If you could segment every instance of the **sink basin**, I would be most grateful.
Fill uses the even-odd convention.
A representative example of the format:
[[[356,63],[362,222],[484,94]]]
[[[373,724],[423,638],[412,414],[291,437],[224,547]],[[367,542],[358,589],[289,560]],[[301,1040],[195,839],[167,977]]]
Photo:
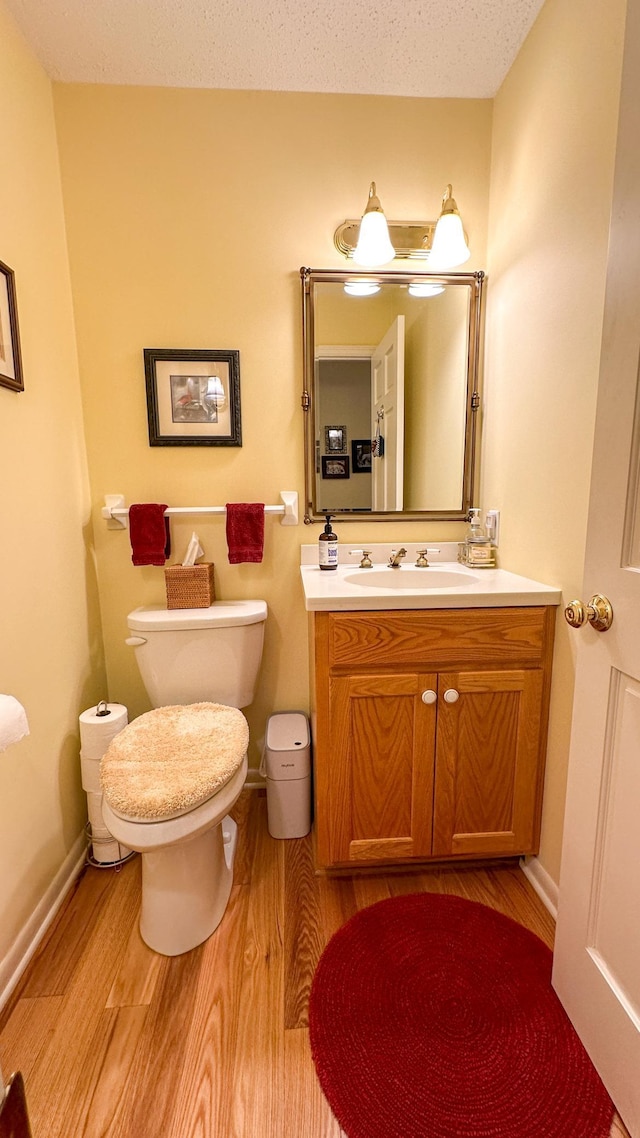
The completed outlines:
[[[457,588],[464,588],[477,584],[479,578],[468,571],[444,570],[429,567],[414,569],[407,567],[401,567],[396,569],[388,568],[367,570],[363,569],[345,575],[344,580],[351,584],[369,588],[401,590]]]
[[[318,565],[317,545],[302,546],[301,572],[306,610],[313,612],[343,612],[354,611],[444,609],[559,604],[562,599],[559,589],[511,573],[500,568],[474,570],[457,562],[457,543],[442,543],[442,553],[452,555],[425,567],[414,567],[418,546],[407,543],[407,561],[397,569],[388,567],[389,545],[381,543],[368,546],[375,567],[362,570],[345,558],[358,551],[344,546],[335,572],[323,572]]]

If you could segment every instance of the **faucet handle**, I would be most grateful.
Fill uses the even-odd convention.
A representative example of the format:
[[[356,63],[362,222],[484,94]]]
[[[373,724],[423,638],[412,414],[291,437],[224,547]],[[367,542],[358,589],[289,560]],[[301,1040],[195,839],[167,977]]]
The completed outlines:
[[[359,568],[368,568],[373,567],[370,558],[370,551],[357,549],[349,550],[349,555],[354,555],[361,556]]]
[[[426,548],[421,550],[417,550],[417,556],[416,567],[428,567],[429,563],[427,557],[428,554],[435,554],[440,552],[440,548]]]

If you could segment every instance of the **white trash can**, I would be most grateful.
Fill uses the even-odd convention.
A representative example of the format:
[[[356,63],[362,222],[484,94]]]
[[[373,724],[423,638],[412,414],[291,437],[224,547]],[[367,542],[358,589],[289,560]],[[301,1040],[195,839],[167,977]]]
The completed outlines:
[[[263,762],[263,772],[266,777],[268,829],[271,836],[278,839],[297,838],[308,834],[311,826],[311,769],[309,724],[306,716],[299,712],[284,712],[271,715],[267,724]]]

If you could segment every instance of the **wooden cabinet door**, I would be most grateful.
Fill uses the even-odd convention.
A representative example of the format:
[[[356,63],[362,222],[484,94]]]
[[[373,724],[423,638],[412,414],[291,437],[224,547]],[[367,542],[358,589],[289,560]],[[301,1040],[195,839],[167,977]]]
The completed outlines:
[[[540,723],[543,695],[543,674],[541,669],[445,673],[439,675],[438,726],[435,779],[433,856],[470,855],[505,855],[531,852],[537,837],[540,791]],[[446,702],[444,696],[447,691],[460,693],[456,702]]]
[[[397,674],[333,677],[330,681],[330,723],[331,774],[329,787],[331,816],[331,861],[335,863],[391,861],[411,857],[428,857],[431,852],[434,755],[435,751],[436,704],[422,701],[423,692],[436,689],[436,674]]]

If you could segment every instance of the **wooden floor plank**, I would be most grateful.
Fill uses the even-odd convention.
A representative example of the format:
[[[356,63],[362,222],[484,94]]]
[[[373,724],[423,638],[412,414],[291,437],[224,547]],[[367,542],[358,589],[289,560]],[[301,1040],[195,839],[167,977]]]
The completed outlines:
[[[284,973],[284,1029],[306,1027],[308,1023],[308,998],[312,980],[325,940],[321,917],[321,909],[318,879],[315,873],[310,843],[302,838],[284,841],[284,870],[285,874],[284,943],[285,950]]]
[[[39,1061],[26,1084],[30,1112],[36,1136],[41,1133],[48,1138],[67,1138],[65,1120],[84,1056],[89,1048],[139,907],[139,886],[132,863],[128,863],[119,875],[111,876],[111,890],[104,893],[101,909],[92,908],[85,929],[85,937],[81,954],[76,954],[75,967],[67,981],[56,1024]],[[55,936],[52,941],[54,965],[63,951],[63,944]],[[92,876],[103,871],[90,869],[85,876],[89,884]]]
[[[49,1043],[59,1017],[62,1000],[62,996],[52,996],[33,999],[21,999],[14,1005],[12,1013],[0,1035],[0,1056],[5,1075],[20,1069],[24,1079],[30,1081],[32,1073],[42,1060],[42,1055]]]
[[[299,1028],[285,1031],[284,1066],[285,1128],[277,1138],[305,1138],[342,1138],[343,1132],[333,1115],[319,1085],[311,1056],[307,1030]]]
[[[353,885],[356,904],[359,910],[367,907],[379,901],[388,899],[391,895],[389,887],[388,879],[383,876],[372,875],[353,878]]]
[[[52,925],[47,936],[39,947],[30,966],[21,995],[30,998],[64,993],[85,946],[86,929],[91,927],[105,902],[105,897],[112,889],[113,876],[120,871],[113,868],[99,870],[87,867],[77,881],[56,920]]]
[[[182,955],[167,959],[165,967],[159,978],[152,1002],[148,1009],[133,1060],[121,1110],[109,1138],[152,1138],[171,1134],[176,1108],[176,1088],[180,1081],[186,1058],[185,1046],[191,1023],[204,951],[202,945]]]
[[[283,844],[270,837],[266,825],[266,801],[261,799],[260,826],[255,842],[244,949],[244,965],[241,982],[237,1042],[233,1075],[229,1088],[232,1096],[230,1126],[224,1138],[244,1138],[248,1135],[280,1135],[284,1127],[282,1081],[284,1049],[283,919],[284,911],[284,857]]]
[[[134,923],[118,970],[106,1002],[106,1008],[147,1005],[151,1002],[159,978],[164,967],[165,959],[148,947],[142,939],[139,929],[139,922],[136,918]]]
[[[120,1122],[125,1108],[126,1094],[134,1069],[134,1059],[149,1009],[143,1005],[130,1007],[105,1009],[97,1024],[95,1033],[87,1052],[82,1058],[72,1100],[65,1118],[66,1134],[86,1138],[109,1138],[121,1131]]]
[[[264,792],[253,790],[244,790],[232,810],[231,815],[238,825],[238,839],[234,861],[234,885],[250,885],[253,857],[253,846],[252,835],[256,833],[259,826],[261,803],[265,798]]]
[[[159,1072],[159,1076],[173,1081],[176,1101],[170,1130],[162,1138],[202,1138],[230,1133],[231,1094],[240,1010],[239,998],[244,963],[241,948],[245,940],[249,892],[248,888],[235,886],[233,890],[223,921],[203,949],[191,1020],[184,1044],[184,1056],[180,1078],[174,1078],[170,1070]]]

